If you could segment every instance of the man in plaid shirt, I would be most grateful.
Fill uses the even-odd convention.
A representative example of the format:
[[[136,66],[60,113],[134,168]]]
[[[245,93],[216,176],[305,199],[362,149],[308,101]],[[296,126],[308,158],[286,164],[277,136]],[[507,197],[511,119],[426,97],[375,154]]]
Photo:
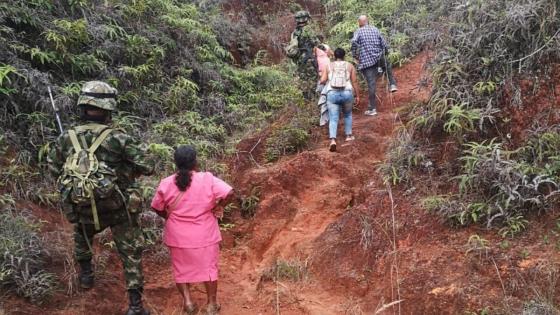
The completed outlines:
[[[391,93],[397,91],[396,81],[393,76],[390,63],[386,60],[385,55],[388,51],[388,47],[379,30],[375,27],[369,25],[366,16],[361,16],[358,20],[359,28],[354,34],[352,41],[352,54],[358,63],[358,70],[362,71],[368,84],[369,104],[368,109],[364,114],[373,116],[377,114],[376,109],[376,79],[378,71],[378,67],[384,68],[389,78],[390,88]]]

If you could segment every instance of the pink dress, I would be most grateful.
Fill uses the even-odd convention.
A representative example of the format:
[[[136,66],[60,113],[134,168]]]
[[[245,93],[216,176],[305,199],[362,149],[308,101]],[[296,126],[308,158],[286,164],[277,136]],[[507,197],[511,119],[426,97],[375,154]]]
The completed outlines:
[[[330,57],[329,59],[328,53],[330,49],[327,45],[324,45],[327,49],[324,51],[320,49],[316,49],[316,56],[318,65],[318,69],[319,77],[322,73],[322,71],[324,71],[327,67],[330,62]]]
[[[215,281],[218,277],[219,244],[221,237],[217,220],[212,211],[218,200],[225,198],[233,188],[208,172],[193,172],[191,184],[173,209],[168,209],[169,215],[165,225],[164,234],[164,242],[170,249],[174,276],[176,283],[188,283],[210,281]],[[176,174],[161,180],[151,204],[155,210],[162,211],[167,207],[171,207],[180,192],[175,183]]]

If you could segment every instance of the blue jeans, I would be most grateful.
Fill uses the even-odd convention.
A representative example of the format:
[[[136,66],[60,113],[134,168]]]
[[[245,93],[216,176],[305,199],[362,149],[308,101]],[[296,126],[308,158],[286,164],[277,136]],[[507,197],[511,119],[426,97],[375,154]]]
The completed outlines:
[[[348,90],[330,90],[327,95],[327,106],[329,114],[329,137],[332,139],[336,138],[337,134],[337,129],[340,113],[341,108],[344,115],[344,119],[345,133],[347,136],[352,134],[352,117],[353,95],[352,91]]]

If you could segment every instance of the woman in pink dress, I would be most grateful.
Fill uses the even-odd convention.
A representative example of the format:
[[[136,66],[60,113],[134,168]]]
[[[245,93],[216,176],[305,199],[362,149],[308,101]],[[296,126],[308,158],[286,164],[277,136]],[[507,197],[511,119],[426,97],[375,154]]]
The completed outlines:
[[[328,66],[330,64],[330,60],[333,55],[333,52],[327,44],[321,44],[314,48],[314,52],[317,62],[318,67],[317,69],[318,73],[318,77],[321,78],[322,74]],[[320,80],[318,80],[316,92],[321,93],[324,87],[324,84],[321,84]]]
[[[223,217],[223,205],[232,192],[232,187],[208,172],[197,172],[196,150],[189,146],[181,146],[175,151],[174,156],[177,172],[161,181],[151,204],[152,208],[161,216],[166,219],[164,234],[164,242],[170,250],[174,278],[178,289],[183,299],[183,310],[188,314],[194,314],[198,313],[198,308],[191,298],[190,289],[190,283],[204,282],[207,294],[207,314],[217,314],[220,308],[217,302],[217,290],[219,245],[221,238],[217,218]]]

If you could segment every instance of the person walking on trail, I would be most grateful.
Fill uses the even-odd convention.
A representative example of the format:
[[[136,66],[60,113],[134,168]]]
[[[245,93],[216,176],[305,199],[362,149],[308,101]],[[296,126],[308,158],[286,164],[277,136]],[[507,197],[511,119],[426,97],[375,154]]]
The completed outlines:
[[[316,46],[314,54],[316,58],[318,67],[318,73],[319,79],[317,85],[316,92],[321,93],[324,87],[321,81],[322,74],[330,63],[333,56],[333,52],[330,47],[326,44],[323,43]]]
[[[358,68],[363,74],[366,79],[368,86],[369,102],[368,109],[364,114],[372,116],[377,115],[376,106],[376,80],[378,71],[378,67],[385,69],[388,77],[390,86],[389,88],[392,93],[397,91],[396,79],[393,77],[391,65],[387,60],[385,55],[388,51],[388,47],[380,32],[376,27],[369,25],[368,20],[366,16],[360,16],[358,20],[359,28],[355,33],[351,41],[352,56],[358,61]]]
[[[206,314],[218,314],[220,306],[217,302],[217,292],[219,245],[221,237],[217,219],[223,217],[223,208],[227,203],[232,195],[232,187],[208,172],[197,172],[196,150],[190,146],[181,146],[175,151],[174,156],[177,172],[161,181],[157,189],[151,205],[158,215],[166,219],[164,234],[164,243],[169,247],[173,269],[173,273],[177,288],[183,299],[182,306],[186,314],[197,314],[198,306],[193,300],[190,293],[190,287],[192,283],[204,282],[207,295]]]
[[[286,54],[296,63],[298,70],[298,75],[302,83],[303,94],[306,99],[310,100],[314,97],[315,93],[317,78],[317,72],[318,66],[314,55],[315,49],[319,44],[320,42],[316,33],[310,24],[309,24],[311,17],[308,11],[299,11],[295,14],[296,28],[291,35],[291,40],[289,44],[286,48]]]
[[[123,265],[125,279],[129,297],[129,307],[125,315],[149,315],[149,311],[144,309],[142,304],[143,280],[141,257],[144,241],[142,232],[138,222],[142,201],[142,195],[135,181],[138,176],[153,174],[153,164],[146,156],[146,146],[122,130],[110,128],[111,113],[116,110],[116,102],[117,90],[106,83],[98,81],[91,81],[84,84],[77,102],[80,112],[81,124],[65,131],[56,141],[55,146],[48,154],[47,159],[51,173],[58,177],[63,211],[68,221],[74,225],[75,258],[80,265],[79,283],[82,288],[87,289],[94,287],[94,279],[92,243],[94,235],[110,227],[118,253]]]
[[[341,108],[344,116],[344,128],[346,137],[346,141],[352,141],[355,139],[352,133],[352,112],[354,97],[354,93],[356,103],[359,103],[360,97],[360,93],[356,70],[352,64],[345,61],[345,50],[341,48],[337,48],[334,53],[335,61],[328,65],[326,71],[322,73],[321,83],[326,84],[325,88],[327,97],[327,104],[329,116],[329,136],[330,140],[329,149],[332,153],[336,151],[336,142],[338,122]]]

